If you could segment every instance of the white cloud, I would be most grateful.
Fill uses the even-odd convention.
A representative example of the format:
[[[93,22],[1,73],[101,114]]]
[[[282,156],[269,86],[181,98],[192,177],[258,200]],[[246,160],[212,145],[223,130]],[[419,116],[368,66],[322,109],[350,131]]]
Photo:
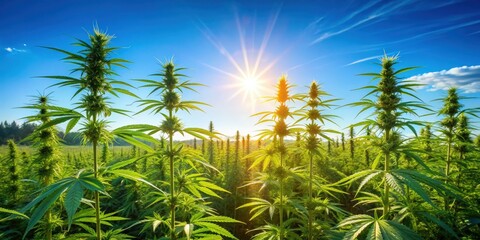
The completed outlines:
[[[367,1],[361,8],[357,9],[350,14],[346,17],[342,19],[334,21],[337,23],[332,23],[333,27],[329,27],[331,29],[325,32],[319,32],[322,34],[309,44],[313,45],[323,41],[327,39],[344,33],[364,25],[371,24],[381,21],[385,20],[389,16],[396,12],[400,9],[405,9],[406,7],[410,7],[418,2],[415,0],[393,1],[390,3],[382,3],[378,0],[374,0],[372,1]],[[314,22],[309,25],[317,25],[318,22]]]
[[[360,63],[374,59],[379,59],[384,55],[375,55],[377,56],[373,56],[360,59],[350,63],[344,66],[348,66]]]
[[[430,72],[410,77],[406,80],[412,80],[425,85],[423,88],[427,87],[428,92],[429,91],[446,90],[452,87],[456,87],[460,90],[462,90],[466,93],[475,93],[480,92],[480,65],[473,66],[465,66],[452,68],[448,70],[444,70],[436,72]]]
[[[24,49],[20,49],[9,47],[3,49],[6,49],[4,50],[10,53],[14,53],[18,52],[19,53],[24,53],[28,51]],[[24,45],[26,45],[25,43]]]

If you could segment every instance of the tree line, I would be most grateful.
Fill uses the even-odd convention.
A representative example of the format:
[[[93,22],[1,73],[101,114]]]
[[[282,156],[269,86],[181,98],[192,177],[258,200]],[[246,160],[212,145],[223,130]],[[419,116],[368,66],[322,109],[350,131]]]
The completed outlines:
[[[0,122],[0,145],[7,145],[8,140],[12,140],[17,143],[21,145],[30,145],[33,143],[29,140],[25,139],[30,136],[35,131],[38,126],[34,123],[25,122],[20,124],[15,121],[10,122],[6,121]],[[70,132],[66,134],[62,131],[57,131],[57,135],[61,140],[62,144],[72,146],[82,145],[82,137],[80,132]],[[113,145],[118,146],[126,146],[131,145],[121,139],[116,138],[113,142]]]

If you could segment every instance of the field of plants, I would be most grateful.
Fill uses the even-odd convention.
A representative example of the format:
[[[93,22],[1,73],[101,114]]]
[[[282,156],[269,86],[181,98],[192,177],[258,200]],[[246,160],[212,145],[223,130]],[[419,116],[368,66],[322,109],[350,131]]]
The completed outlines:
[[[383,56],[376,73],[365,73],[366,79],[373,78],[369,85],[357,90],[366,93],[363,98],[344,106],[360,113],[370,113],[368,117],[350,126],[338,126],[349,130],[347,134],[325,127],[336,120],[333,108],[337,107],[335,93],[327,93],[314,81],[308,89],[295,88],[284,75],[275,84],[276,93],[268,99],[276,105],[272,110],[252,115],[264,129],[254,136],[239,132],[232,138],[215,131],[215,120],[208,126],[185,126],[177,113],[199,111],[207,104],[182,97],[185,91],[200,91],[201,84],[185,79],[188,70],[175,65],[173,61],[165,62],[158,71],[152,70],[151,79],[134,79],[152,92],[148,98],[138,97],[131,83],[117,80],[115,69],[123,67],[129,61],[113,57],[118,48],[109,45],[112,37],[95,28],[86,40],[77,39],[71,51],[53,47],[48,48],[64,55],[63,59],[73,72],[55,72],[43,78],[56,79],[56,87],[77,89],[72,98],[75,109],[50,104],[50,95],[39,95],[36,102],[24,107],[33,113],[24,119],[37,125],[32,134],[21,142],[8,141],[0,150],[0,239],[298,239],[480,239],[480,195],[479,174],[480,138],[472,134],[479,109],[466,107],[460,92],[452,87],[440,100],[442,109],[431,109],[414,93],[418,83],[403,80],[402,76],[412,68],[397,63],[398,56]],[[112,108],[111,100],[117,98],[134,97],[141,110],[158,116],[162,123],[157,126],[139,122],[114,129],[109,128],[111,114],[129,115],[128,109]],[[58,135],[60,125],[65,128],[65,135],[74,130],[80,132],[83,146],[64,146]],[[421,113],[438,115],[439,122],[423,122]],[[115,138],[127,142],[130,146],[112,146]],[[181,141],[173,138],[179,134],[191,136],[190,140]],[[19,146],[28,140],[31,146]],[[292,108],[294,102],[304,107]]]

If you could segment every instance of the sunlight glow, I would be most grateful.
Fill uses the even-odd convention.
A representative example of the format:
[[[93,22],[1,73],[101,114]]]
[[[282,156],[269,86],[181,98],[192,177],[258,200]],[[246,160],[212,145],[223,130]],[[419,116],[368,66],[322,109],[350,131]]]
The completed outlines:
[[[255,76],[250,76],[244,79],[243,80],[244,87],[246,92],[256,92],[258,87],[258,81]]]
[[[205,29],[200,29],[205,36],[230,63],[237,71],[237,73],[229,72],[207,64],[204,65],[216,71],[228,76],[231,83],[226,85],[225,87],[235,89],[237,90],[231,95],[230,100],[242,94],[242,103],[248,103],[251,107],[251,111],[254,112],[257,101],[268,92],[269,89],[265,86],[269,84],[266,76],[280,58],[277,58],[272,61],[266,66],[260,66],[272,32],[278,17],[280,8],[279,8],[270,20],[268,24],[259,49],[255,49],[253,46],[248,50],[245,39],[245,30],[242,26],[238,15],[235,15],[236,19],[236,24],[239,36],[240,47],[242,55],[243,65],[236,59],[232,55],[217,39],[206,25],[202,24]],[[255,58],[251,59],[248,53],[250,50],[257,53]]]

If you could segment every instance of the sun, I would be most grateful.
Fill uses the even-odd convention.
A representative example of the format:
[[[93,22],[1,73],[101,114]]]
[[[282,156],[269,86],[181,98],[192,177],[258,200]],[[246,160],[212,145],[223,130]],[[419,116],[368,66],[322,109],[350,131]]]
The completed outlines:
[[[243,87],[244,87],[246,92],[255,92],[257,90],[258,84],[257,86],[257,81],[258,81],[256,77],[248,77],[244,79],[243,80]]]
[[[243,87],[245,91],[245,92],[250,93],[255,93],[257,92],[259,87],[258,82],[258,81],[257,77],[253,76],[249,76],[243,79]]]
[[[238,30],[241,55],[234,57],[227,49],[212,33],[208,27],[204,25],[204,29],[199,29],[226,59],[236,71],[224,70],[205,63],[204,65],[216,71],[228,76],[228,83],[224,85],[227,88],[233,89],[234,93],[230,97],[230,99],[242,97],[242,105],[250,105],[252,112],[255,112],[255,104],[267,93],[271,90],[266,86],[270,85],[268,78],[269,72],[278,61],[279,57],[269,61],[265,60],[265,54],[269,39],[276,22],[279,13],[278,9],[275,14],[271,17],[260,45],[258,48],[254,46],[247,46],[246,35],[247,30],[243,28],[238,15],[236,15],[237,30]],[[262,65],[266,62],[269,64]]]
[[[261,78],[261,76],[250,74],[246,74],[243,76],[232,76],[233,82],[225,87],[237,90],[231,95],[230,99],[233,99],[240,95],[242,96],[242,103],[249,103],[253,112],[257,102],[268,90],[266,86],[266,81]]]

